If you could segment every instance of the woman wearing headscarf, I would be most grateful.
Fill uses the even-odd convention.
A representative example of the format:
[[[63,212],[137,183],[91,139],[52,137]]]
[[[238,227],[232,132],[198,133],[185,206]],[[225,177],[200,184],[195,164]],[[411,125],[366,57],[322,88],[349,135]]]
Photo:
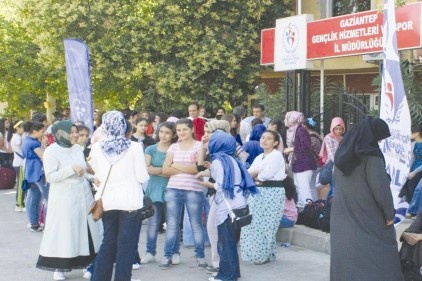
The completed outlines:
[[[276,148],[281,140],[277,132],[267,130],[263,133],[259,143],[264,152],[257,156],[248,171],[255,180],[261,196],[251,197],[247,200],[253,217],[251,224],[243,228],[240,241],[242,259],[260,265],[276,259],[276,234],[283,214],[285,197],[285,191],[283,187],[283,181],[286,177],[284,157]]]
[[[396,281],[403,280],[400,265],[395,230],[393,224],[395,213],[392,196],[390,189],[390,178],[385,169],[385,160],[377,142],[390,136],[388,125],[383,119],[369,117],[358,122],[344,137],[334,157],[334,181],[336,188],[336,193],[332,203],[331,216],[331,267],[330,276],[331,280],[371,280]]]
[[[233,209],[244,208],[247,204],[247,199],[250,193],[253,195],[258,193],[253,180],[244,166],[240,161],[233,157],[236,149],[236,139],[229,134],[218,131],[211,136],[209,143],[209,151],[212,163],[210,168],[211,174],[216,183],[206,182],[202,183],[205,187],[213,188],[217,191],[215,198],[216,214],[213,222],[218,227],[218,251],[220,258],[218,274],[208,280],[236,281],[240,276],[240,272],[239,259],[236,246],[238,238],[234,232],[232,227],[227,204]]]
[[[305,206],[307,198],[314,199],[311,190],[311,186],[313,171],[316,170],[316,163],[313,156],[311,140],[308,132],[302,125],[305,120],[303,113],[295,111],[286,112],[285,121],[284,119],[285,125],[288,129],[286,135],[287,148],[285,148],[284,153],[288,154],[289,166],[293,175],[294,182],[297,188],[298,194],[298,206]]]
[[[103,115],[103,125],[106,135],[103,140],[94,144],[91,151],[89,163],[101,183],[96,194],[97,200],[104,190],[102,197],[104,212],[102,219],[104,227],[104,237],[98,254],[96,258],[92,281],[111,281],[113,270],[113,263],[115,263],[114,281],[130,281],[132,266],[137,249],[137,241],[141,220],[141,213],[143,193],[142,186],[149,178],[147,171],[142,145],[138,143],[129,141],[125,136],[127,124],[122,113],[117,111],[110,111]]]
[[[333,164],[334,160],[335,154],[338,148],[339,144],[343,137],[345,130],[345,124],[342,118],[338,117],[332,118],[330,129],[330,133],[325,136],[319,153],[319,157],[322,164],[327,164],[330,160]],[[334,186],[331,181],[330,185],[325,185],[331,188],[321,188],[319,191],[325,195],[323,195],[324,199],[333,195],[334,191]],[[328,194],[325,192],[329,191]]]
[[[36,267],[45,270],[54,271],[53,280],[65,280],[63,272],[67,272],[73,269],[82,269],[90,264],[99,248],[101,237],[96,236],[94,222],[88,214],[88,208],[93,201],[92,194],[90,202],[87,202],[86,190],[89,190],[88,178],[92,180],[92,176],[86,175],[86,165],[83,153],[77,146],[73,146],[71,142],[71,135],[72,123],[68,121],[59,121],[52,128],[52,133],[56,141],[46,149],[43,155],[43,162],[46,179],[50,184],[48,210],[45,228]]]
[[[244,151],[248,153],[249,155],[246,161],[247,165],[251,165],[254,160],[257,156],[263,152],[263,150],[259,143],[261,137],[266,128],[263,124],[258,124],[254,126],[250,135],[249,141],[245,142],[242,147]]]

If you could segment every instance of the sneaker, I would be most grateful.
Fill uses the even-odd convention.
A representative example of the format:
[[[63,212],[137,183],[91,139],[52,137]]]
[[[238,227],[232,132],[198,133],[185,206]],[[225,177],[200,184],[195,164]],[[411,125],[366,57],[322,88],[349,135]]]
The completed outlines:
[[[23,208],[18,206],[16,206],[14,210],[16,211],[14,212],[23,212]]]
[[[164,270],[167,269],[169,269],[172,265],[172,259],[168,258],[169,257],[164,257],[164,258],[160,265],[160,268]]]
[[[207,280],[212,281],[223,281],[223,280],[215,278],[216,277],[211,277]]]
[[[208,267],[208,263],[206,262],[204,258],[197,258],[197,267],[203,269],[204,269]]]
[[[139,279],[131,279],[131,281],[142,281]]]
[[[83,274],[83,278],[86,279],[90,280],[92,275],[92,273],[88,271],[87,271]]]
[[[217,273],[219,272],[219,268],[217,267],[209,266],[206,268],[206,272],[211,274],[213,273]]]
[[[40,225],[36,224],[37,225],[31,225],[30,230],[32,232],[42,232],[43,230],[43,229]],[[58,279],[61,280],[63,279]]]
[[[138,263],[134,263],[132,266],[132,270],[137,270],[141,268],[141,265]]]
[[[141,264],[145,264],[149,263],[156,262],[156,260],[155,256],[151,255],[153,254],[147,253],[141,260]]]
[[[64,280],[66,279],[63,272],[61,272],[55,271],[53,275],[53,279],[56,280]]]
[[[176,265],[180,264],[181,260],[180,258],[180,254],[174,254],[172,257],[172,264]]]

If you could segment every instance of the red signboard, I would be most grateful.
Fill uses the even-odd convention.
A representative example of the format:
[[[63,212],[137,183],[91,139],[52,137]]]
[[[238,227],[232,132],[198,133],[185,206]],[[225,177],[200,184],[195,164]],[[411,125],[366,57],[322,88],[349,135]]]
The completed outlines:
[[[308,23],[307,28],[308,51],[306,56],[310,60],[314,59],[329,58],[362,54],[378,52],[382,52],[383,28],[383,12],[375,11],[370,11],[353,14],[315,21]],[[396,9],[396,21],[398,45],[398,49],[406,49],[419,48],[421,45],[421,3],[417,3],[404,6],[400,8]]]
[[[307,23],[307,59],[309,60],[347,56],[364,54],[382,52],[383,24],[383,11],[373,10],[364,12],[314,21]],[[396,9],[396,21],[398,45],[398,49],[414,49],[421,48],[422,44],[421,39],[421,15],[422,3],[414,3]],[[261,49],[261,64],[274,64],[274,37],[275,29],[262,30]]]
[[[262,65],[273,64],[274,62],[274,57],[275,37],[275,28],[271,28],[269,29],[265,29],[261,31],[261,55],[260,64]]]

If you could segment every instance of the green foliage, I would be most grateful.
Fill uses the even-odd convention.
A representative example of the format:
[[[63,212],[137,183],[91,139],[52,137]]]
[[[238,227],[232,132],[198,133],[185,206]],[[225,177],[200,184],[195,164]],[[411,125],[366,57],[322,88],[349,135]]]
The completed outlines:
[[[59,105],[66,106],[68,98],[65,70],[63,38],[78,38],[86,42],[90,50],[94,101],[103,105],[105,109],[135,107],[158,111],[166,111],[185,107],[187,103],[193,100],[206,104],[208,108],[215,107],[225,101],[235,104],[241,104],[253,90],[259,76],[259,51],[260,29],[274,26],[275,19],[291,15],[294,2],[290,0],[245,0],[227,1],[205,0],[166,0],[120,1],[90,0],[85,1],[65,0],[3,0],[4,6],[0,10],[11,8],[17,14],[7,20],[0,19],[4,24],[17,24],[15,28],[1,26],[0,30],[15,30],[18,34],[9,35],[12,40],[6,46],[11,49],[19,50],[20,59],[9,56],[0,70],[8,74],[15,64],[22,80],[13,87],[1,79],[0,88],[1,93],[9,92],[22,94],[30,93],[36,96],[38,100],[32,100],[32,107],[40,106],[47,93],[56,98]],[[13,105],[11,99],[9,105],[14,111],[20,104]],[[37,71],[25,71],[28,66]]]
[[[279,119],[284,120],[286,112],[286,94],[285,81],[283,80],[280,84],[279,90],[276,93],[272,94],[269,92],[268,87],[264,84],[260,84],[256,89],[256,95],[259,103],[264,105],[266,109],[266,115],[274,119]]]

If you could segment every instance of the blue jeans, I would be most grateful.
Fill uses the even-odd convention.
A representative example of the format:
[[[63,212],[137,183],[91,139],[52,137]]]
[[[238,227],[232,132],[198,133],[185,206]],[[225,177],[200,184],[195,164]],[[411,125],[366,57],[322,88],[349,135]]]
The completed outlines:
[[[203,208],[204,194],[203,192],[189,191],[172,188],[168,188],[165,193],[166,209],[166,225],[167,223],[164,253],[164,257],[171,258],[179,250],[180,244],[180,223],[184,204],[189,216],[193,232],[195,247],[196,258],[204,258],[204,245],[205,237],[201,217]]]
[[[183,220],[183,242],[184,246],[193,246],[194,244],[194,240],[192,228],[190,222],[189,216],[186,209],[185,210]],[[202,213],[201,216],[201,220],[203,217],[202,215],[205,215],[204,220],[202,220],[203,229],[205,237],[205,244],[210,244],[208,236],[207,227],[208,214],[210,209],[210,204],[207,198],[204,198],[203,209]]]
[[[132,266],[137,247],[137,234],[139,227],[141,214],[139,210],[133,211],[112,210],[104,212],[102,220],[104,231],[103,241],[95,261],[93,276],[91,280],[96,281],[110,281],[112,277],[113,267],[113,263],[116,262],[114,280],[117,281],[130,281],[132,273]]]
[[[44,213],[44,219],[46,216],[47,211],[48,193],[48,187],[43,180],[39,181],[34,183],[29,183],[29,188],[27,192],[26,203],[25,203],[27,214],[28,220],[31,225],[38,225],[40,217],[40,207],[43,200],[45,204]]]
[[[239,260],[236,243],[230,217],[228,217],[222,224],[218,225],[218,241],[217,246],[219,257],[220,255],[219,271],[215,279],[219,279],[225,281],[236,281],[240,276],[240,269]]]
[[[295,225],[295,221],[290,220],[284,215],[283,214],[281,221],[280,219],[280,224],[279,228],[289,228],[294,226]]]
[[[155,202],[154,201],[153,206],[155,212],[153,216],[149,218],[148,219],[147,235],[146,252],[149,253],[154,256],[156,255],[156,248],[158,232],[161,222],[161,215],[164,203],[159,202]]]

